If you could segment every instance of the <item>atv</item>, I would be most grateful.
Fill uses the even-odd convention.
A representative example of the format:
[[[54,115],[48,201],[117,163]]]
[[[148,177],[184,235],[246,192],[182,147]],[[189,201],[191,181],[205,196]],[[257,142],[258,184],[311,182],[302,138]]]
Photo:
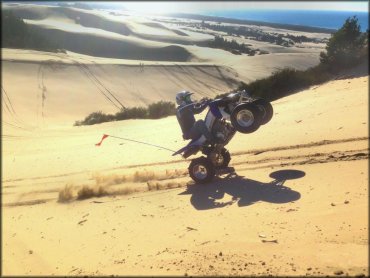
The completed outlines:
[[[227,168],[231,159],[230,153],[225,147],[231,140],[236,132],[247,134],[254,132],[261,126],[269,122],[273,115],[273,109],[271,104],[267,101],[261,98],[256,99],[251,97],[245,90],[228,94],[224,97],[213,100],[206,100],[209,108],[205,118],[206,125],[213,135],[217,140],[217,142],[209,142],[203,135],[198,138],[192,140],[184,147],[172,154],[175,155],[182,155],[185,159],[200,152],[205,155],[192,160],[188,168],[190,177],[197,183],[205,183],[210,182],[219,171]]]

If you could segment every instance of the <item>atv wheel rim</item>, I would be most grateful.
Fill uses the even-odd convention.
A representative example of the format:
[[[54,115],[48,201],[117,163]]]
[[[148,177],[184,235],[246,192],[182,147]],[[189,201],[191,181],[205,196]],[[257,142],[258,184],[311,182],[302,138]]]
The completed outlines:
[[[224,159],[223,155],[215,153],[212,153],[211,156],[212,163],[216,166],[221,166],[223,164],[224,160]]]
[[[248,110],[242,110],[237,114],[236,119],[238,124],[243,127],[248,127],[252,125],[254,121],[254,117],[252,112]]]
[[[205,165],[200,164],[196,164],[193,168],[193,173],[195,177],[199,180],[203,180],[207,177],[208,173],[207,168],[203,166]]]

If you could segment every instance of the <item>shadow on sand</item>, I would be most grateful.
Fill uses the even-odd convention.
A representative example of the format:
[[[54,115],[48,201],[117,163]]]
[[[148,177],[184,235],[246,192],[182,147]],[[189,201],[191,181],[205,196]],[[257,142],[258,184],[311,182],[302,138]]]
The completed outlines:
[[[242,176],[238,176],[235,172],[227,175],[225,178],[220,178],[209,184],[203,185],[195,184],[189,185],[185,191],[178,195],[182,195],[191,194],[191,204],[198,210],[204,210],[224,207],[237,202],[238,207],[251,205],[259,201],[274,203],[285,203],[298,200],[301,196],[299,192],[293,190],[288,187],[284,186],[286,180],[301,178],[305,176],[305,172],[294,170],[283,170],[279,171],[276,171],[268,175],[274,180],[268,183],[265,183],[245,178]],[[217,201],[224,198],[225,193],[231,195],[233,200],[226,202]]]

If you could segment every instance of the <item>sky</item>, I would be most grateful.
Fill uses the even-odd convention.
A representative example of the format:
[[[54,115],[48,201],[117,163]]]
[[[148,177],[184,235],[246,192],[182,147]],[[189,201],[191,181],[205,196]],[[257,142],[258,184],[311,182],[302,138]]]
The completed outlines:
[[[127,9],[141,12],[162,13],[179,12],[188,13],[192,13],[206,11],[232,10],[253,9],[262,9],[277,10],[281,9],[288,10],[286,9],[297,10],[329,10],[352,11],[368,11],[368,1],[332,1],[328,2],[322,1],[311,2],[301,1],[290,1],[284,2],[276,1],[272,2],[262,1],[258,2],[244,1],[232,2],[234,1],[218,1],[214,2],[210,1],[205,2],[201,1],[182,1],[152,2],[154,1],[142,2],[123,1],[119,2],[112,2],[113,5],[121,5]]]

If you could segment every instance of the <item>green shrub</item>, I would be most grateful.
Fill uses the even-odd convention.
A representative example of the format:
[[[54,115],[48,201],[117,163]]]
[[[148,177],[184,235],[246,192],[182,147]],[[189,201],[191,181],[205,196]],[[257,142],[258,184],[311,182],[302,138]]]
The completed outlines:
[[[123,109],[119,112],[115,114],[115,119],[117,120],[136,119],[143,119],[148,117],[147,109],[143,107],[132,107],[134,108],[129,108]]]
[[[365,33],[361,33],[360,28],[357,17],[354,16],[350,18],[347,18],[343,26],[336,32],[331,35],[331,37],[327,43],[326,49],[326,53],[321,51],[320,55],[320,59],[321,63],[327,65],[330,70],[335,72],[336,71],[347,68],[353,66],[361,60],[367,55],[368,45],[368,31]]]
[[[242,43],[241,44],[234,40],[228,41],[230,40],[225,39],[221,36],[215,36],[213,41],[208,42],[208,47],[222,49],[230,52],[236,55],[240,55],[243,53],[250,55],[248,56],[253,56],[257,52],[256,51],[248,47],[246,44]]]
[[[109,114],[105,114],[100,111],[94,112],[87,116],[84,120],[80,121],[76,121],[74,125],[76,126],[87,125],[91,125],[106,122],[119,120],[138,119],[157,119],[176,114],[176,109],[175,104],[171,102],[160,101],[155,103],[151,104],[146,108],[142,107],[125,108],[118,112],[114,115]]]
[[[99,112],[94,112],[90,114],[82,121],[76,121],[74,125],[76,126],[85,125],[92,125],[100,123],[107,122],[115,120],[113,115],[109,114],[105,114],[101,111],[97,111]]]
[[[171,115],[173,115],[176,113],[176,109],[175,104],[171,102],[159,101],[159,102],[151,104],[148,107],[148,117],[152,119],[156,119],[164,117]]]
[[[40,34],[33,28],[25,24],[23,20],[15,15],[10,11],[2,11],[2,48],[11,48],[30,49],[47,51],[54,52],[58,49],[57,45],[49,41],[43,36]]]
[[[271,101],[288,95],[294,92],[308,87],[317,84],[319,84],[328,80],[333,77],[333,74],[329,73],[326,67],[322,65],[318,65],[318,66],[310,68],[304,71],[300,71],[295,69],[290,68],[286,68],[278,70],[268,77],[262,79],[256,80],[248,84],[242,83],[238,88],[238,90],[246,90],[254,97],[261,97],[267,100]]]
[[[258,97],[262,97],[269,100],[272,100],[290,92],[304,86],[304,84],[306,81],[302,75],[295,69],[286,68],[281,70],[274,72],[271,76],[261,79],[255,81],[239,89],[245,89],[254,96]]]

